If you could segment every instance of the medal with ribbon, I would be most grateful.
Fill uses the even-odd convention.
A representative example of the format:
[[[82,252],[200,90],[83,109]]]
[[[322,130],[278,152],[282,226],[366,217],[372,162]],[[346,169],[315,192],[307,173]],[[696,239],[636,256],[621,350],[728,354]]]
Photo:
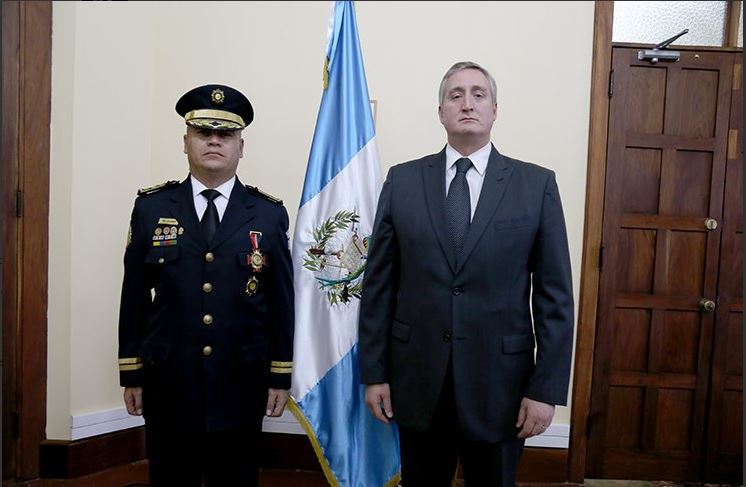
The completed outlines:
[[[261,272],[262,269],[267,263],[266,257],[261,253],[259,246],[263,232],[255,231],[249,231],[249,237],[252,247],[252,253],[248,257],[248,263],[252,268],[255,273]]]

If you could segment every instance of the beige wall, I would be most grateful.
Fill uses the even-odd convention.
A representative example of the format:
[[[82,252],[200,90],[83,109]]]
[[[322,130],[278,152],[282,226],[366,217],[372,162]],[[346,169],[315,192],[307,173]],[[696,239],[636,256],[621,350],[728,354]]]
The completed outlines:
[[[233,85],[248,94],[256,110],[255,122],[244,132],[246,151],[238,171],[240,178],[284,199],[294,222],[322,89],[322,65],[330,2],[179,3],[55,2],[53,6],[52,121],[50,225],[48,435],[51,439],[70,439],[70,416],[119,407],[121,403],[116,361],[116,328],[127,223],[137,188],[187,175],[181,140],[184,124],[172,108],[179,95],[196,85],[216,82]],[[526,3],[520,2],[357,2],[357,16],[370,94],[377,102],[377,133],[383,173],[390,165],[440,150],[446,139],[437,118],[437,86],[445,70],[457,60],[474,60],[493,72],[498,84],[499,116],[492,135],[502,153],[542,164],[556,171],[568,222],[575,286],[578,290],[583,226],[593,12],[593,2]],[[569,410],[560,407],[554,423],[569,424]]]

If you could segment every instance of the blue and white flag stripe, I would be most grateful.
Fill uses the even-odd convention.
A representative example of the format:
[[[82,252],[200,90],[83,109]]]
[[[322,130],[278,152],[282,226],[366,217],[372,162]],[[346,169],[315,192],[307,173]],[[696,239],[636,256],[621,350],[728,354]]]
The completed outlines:
[[[357,327],[360,289],[367,251],[367,239],[371,235],[375,209],[381,186],[381,174],[372,115],[352,2],[338,1],[334,3],[328,31],[325,85],[308,163],[303,191],[295,229],[292,250],[294,269],[296,317],[294,363],[290,408],[309,436],[330,485],[349,487],[380,487],[397,485],[399,476],[399,449],[396,428],[375,420],[364,406],[364,387],[359,382],[357,347]]]
[[[327,41],[327,66],[328,78],[326,89],[321,102],[301,199],[301,207],[322,190],[352,159],[375,135],[366,80],[354,17],[354,13],[349,15],[352,28],[342,28],[346,8],[352,11],[353,7],[335,5],[333,17],[335,26],[330,31],[334,35],[334,41]]]

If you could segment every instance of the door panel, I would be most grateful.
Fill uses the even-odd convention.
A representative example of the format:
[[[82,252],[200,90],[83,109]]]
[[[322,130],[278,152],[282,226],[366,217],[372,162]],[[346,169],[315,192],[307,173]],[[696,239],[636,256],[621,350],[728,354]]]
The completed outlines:
[[[700,310],[701,298],[717,299],[722,234],[728,231],[723,220],[723,201],[726,173],[726,149],[729,133],[733,55],[728,53],[683,51],[680,62],[654,65],[637,60],[637,48],[613,48],[614,91],[609,110],[609,130],[603,232],[604,261],[601,273],[593,379],[587,477],[699,481],[703,474],[710,377],[712,368],[715,313]],[[723,437],[723,454],[734,443]],[[707,227],[707,218],[715,220],[719,225]],[[723,385],[732,376],[722,373]],[[726,388],[718,400],[724,404]]]
[[[733,93],[731,106],[729,140],[727,153],[722,242],[722,257],[719,279],[717,319],[715,329],[709,415],[707,470],[707,479],[714,482],[729,482],[743,484],[742,428],[743,396],[742,358],[743,296],[743,163],[742,147],[743,119],[743,98],[741,84],[741,61],[736,57]]]

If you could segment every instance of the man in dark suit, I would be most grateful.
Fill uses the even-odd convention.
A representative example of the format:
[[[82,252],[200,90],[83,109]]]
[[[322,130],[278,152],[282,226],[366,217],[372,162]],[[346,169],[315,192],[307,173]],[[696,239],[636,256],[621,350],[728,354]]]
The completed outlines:
[[[387,175],[379,200],[364,282],[359,323],[360,371],[369,410],[382,421],[396,420],[400,434],[403,487],[449,487],[458,461],[462,466],[467,487],[512,485],[525,438],[542,433],[551,422],[556,404],[566,404],[573,334],[573,302],[571,272],[564,219],[558,189],[552,171],[502,155],[490,144],[490,132],[497,113],[495,80],[482,66],[468,62],[455,64],[445,75],[440,86],[439,117],[447,132],[448,144],[441,152],[393,167]]]
[[[130,231],[124,259],[124,273],[119,325],[119,363],[125,403],[129,414],[144,415],[151,486],[252,486],[257,485],[257,451],[263,416],[281,416],[287,399],[292,367],[294,298],[287,232],[288,216],[282,202],[238,181],[236,169],[243,152],[242,130],[253,120],[253,109],[248,99],[236,89],[221,85],[204,85],[185,93],[176,104],[176,111],[187,121],[184,147],[191,174],[181,183],[174,181],[139,191],[130,220]]]

